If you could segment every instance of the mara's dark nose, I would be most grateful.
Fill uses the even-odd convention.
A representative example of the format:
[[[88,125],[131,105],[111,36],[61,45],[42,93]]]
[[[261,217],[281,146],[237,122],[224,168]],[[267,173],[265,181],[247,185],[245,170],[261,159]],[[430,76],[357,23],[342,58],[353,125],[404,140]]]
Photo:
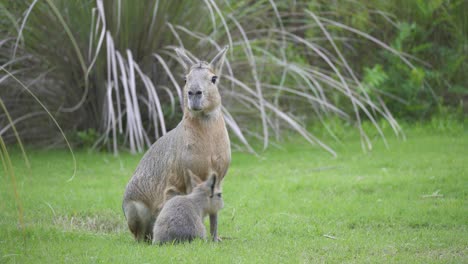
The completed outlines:
[[[190,97],[194,95],[199,96],[201,96],[203,94],[201,90],[197,90],[195,91],[188,91],[189,98]]]

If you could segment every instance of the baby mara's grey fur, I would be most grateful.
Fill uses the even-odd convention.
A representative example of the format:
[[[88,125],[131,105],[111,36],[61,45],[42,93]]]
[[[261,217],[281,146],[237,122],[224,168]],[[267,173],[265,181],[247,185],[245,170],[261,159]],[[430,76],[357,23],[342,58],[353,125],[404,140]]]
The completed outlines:
[[[210,63],[194,61],[186,55],[184,51],[175,49],[186,70],[186,83],[183,90],[184,114],[182,119],[178,126],[156,141],[145,154],[127,185],[124,196],[122,207],[130,230],[137,241],[151,241],[153,226],[166,200],[165,196],[171,197],[178,194],[188,194],[192,190],[185,183],[185,178],[190,170],[205,182],[213,172],[218,176],[216,184],[219,189],[229,166],[231,158],[230,143],[223,116],[220,95],[217,87],[227,47],[225,47],[214,58]],[[218,241],[217,228],[217,213],[210,214],[210,230],[214,241]]]
[[[203,220],[208,214],[216,214],[224,205],[221,193],[216,187],[216,174],[213,174],[208,180],[196,186],[190,194],[186,195],[181,195],[175,196],[166,202],[159,215],[154,225],[153,234],[153,244],[161,244],[169,242],[178,242],[191,241],[196,238],[206,239],[206,232]],[[190,180],[195,186],[193,175]]]

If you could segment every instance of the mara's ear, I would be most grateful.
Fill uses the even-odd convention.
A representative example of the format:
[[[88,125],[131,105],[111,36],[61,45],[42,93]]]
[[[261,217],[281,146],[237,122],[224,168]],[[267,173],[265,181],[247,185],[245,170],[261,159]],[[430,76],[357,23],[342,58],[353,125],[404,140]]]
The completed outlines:
[[[184,174],[185,178],[186,192],[187,194],[191,193],[194,188],[199,184],[202,183],[202,180],[189,169],[187,169],[187,173]]]
[[[207,187],[211,188],[210,189],[210,197],[213,197],[214,193],[214,191],[216,183],[216,174],[213,173],[212,175],[206,182]]]
[[[215,73],[220,75],[221,73],[222,67],[224,63],[226,51],[228,50],[229,46],[225,46],[213,59],[210,63],[211,66]]]
[[[195,62],[194,62],[186,55],[185,51],[179,48],[176,48],[175,50],[178,56],[182,61],[182,64],[185,70],[188,71]]]

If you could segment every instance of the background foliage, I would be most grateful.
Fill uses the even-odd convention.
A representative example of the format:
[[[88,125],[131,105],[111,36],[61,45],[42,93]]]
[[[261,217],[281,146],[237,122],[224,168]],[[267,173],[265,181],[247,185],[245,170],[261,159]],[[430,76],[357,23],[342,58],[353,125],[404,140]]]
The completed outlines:
[[[199,1],[197,5],[186,1],[75,1],[49,0],[45,1],[10,1],[1,3],[0,38],[0,65],[13,74],[49,109],[76,146],[106,146],[116,152],[119,146],[127,146],[132,151],[139,151],[177,124],[181,115],[179,104],[182,71],[173,52],[174,47],[181,46],[205,61],[226,43],[231,46],[221,88],[227,122],[236,138],[235,147],[243,146],[253,151],[246,139],[259,138],[266,149],[271,140],[279,140],[283,130],[295,130],[312,143],[317,143],[329,151],[335,153],[305,128],[310,124],[318,123],[333,134],[328,125],[330,118],[337,118],[354,126],[360,131],[365,147],[372,145],[360,123],[368,118],[379,131],[382,118],[397,132],[401,131],[395,119],[428,119],[435,114],[455,112],[463,119],[467,112],[467,39],[468,23],[463,11],[468,9],[467,2],[462,0],[448,1],[293,1]],[[0,95],[21,137],[31,143],[53,146],[63,144],[63,140],[50,118],[18,82],[2,71]],[[11,143],[15,136],[5,113],[0,116],[1,137]]]

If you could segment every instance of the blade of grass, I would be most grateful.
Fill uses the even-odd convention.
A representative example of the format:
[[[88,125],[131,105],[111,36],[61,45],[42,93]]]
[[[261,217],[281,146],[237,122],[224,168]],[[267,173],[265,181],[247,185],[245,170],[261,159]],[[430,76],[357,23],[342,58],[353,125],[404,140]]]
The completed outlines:
[[[26,24],[28,18],[33,8],[37,2],[39,0],[34,0],[28,8],[23,19],[20,29],[18,32],[18,36],[16,40],[15,45],[13,50],[12,59],[14,59],[16,55],[17,50],[19,43],[20,38],[24,37],[23,36],[22,33]]]
[[[159,62],[163,67],[165,71],[168,75],[172,83],[176,89],[177,93],[178,94],[181,108],[183,109],[183,99],[181,89],[174,77],[166,63],[163,58],[159,55],[155,53],[153,53],[153,55]]]
[[[72,181],[76,175],[77,165],[76,159],[70,143],[69,142],[65,134],[55,118],[53,116],[48,109],[26,85],[17,78],[10,72],[4,68],[0,66],[0,69],[6,72],[8,76],[9,76],[22,86],[25,91],[40,105],[49,116],[52,120],[60,132],[63,137],[72,156],[73,162],[73,172],[72,176],[66,181],[68,182]]]
[[[20,224],[20,227],[24,236],[24,229],[25,231],[24,222],[24,217],[22,201],[19,194],[16,181],[16,177],[14,172],[14,168],[4,141],[2,136],[0,136],[0,155],[5,174],[10,176],[10,178],[12,185],[16,203],[17,205],[18,220]]]
[[[66,23],[63,17],[55,5],[51,0],[45,0],[49,5],[61,24],[74,48],[77,57],[81,66],[81,69],[83,73],[85,82],[84,85],[85,89],[81,98],[78,103],[74,106],[69,108],[63,107],[60,111],[67,112],[73,112],[82,106],[85,101],[88,94],[89,88],[89,82],[88,69],[85,62],[84,58],[81,52],[76,40],[73,35],[70,29]]]
[[[263,149],[265,150],[268,145],[269,137],[265,110],[264,101],[261,84],[257,72],[257,68],[255,60],[249,40],[244,30],[238,21],[231,15],[228,16],[233,21],[240,32],[244,41],[245,47],[245,53],[247,56],[251,69],[253,78],[254,78],[256,90],[259,102],[260,108],[260,112],[262,121],[263,133]]]

